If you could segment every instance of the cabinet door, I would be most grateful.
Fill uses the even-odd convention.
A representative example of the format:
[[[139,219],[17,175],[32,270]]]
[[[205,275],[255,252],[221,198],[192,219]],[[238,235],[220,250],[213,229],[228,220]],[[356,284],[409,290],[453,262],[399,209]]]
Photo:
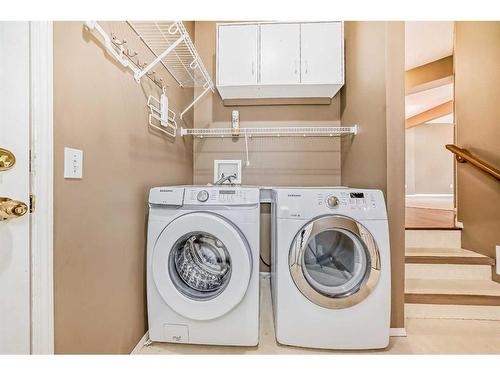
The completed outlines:
[[[341,22],[327,22],[323,23],[305,23],[301,24],[301,82],[311,84],[343,84],[344,80],[343,65],[343,35]]]
[[[220,86],[244,85],[257,84],[258,39],[258,25],[220,25],[218,28],[218,51],[217,56],[218,74],[217,81]]]
[[[261,62],[260,67],[261,77],[260,82],[263,84],[293,84],[300,83],[300,24],[261,24]]]

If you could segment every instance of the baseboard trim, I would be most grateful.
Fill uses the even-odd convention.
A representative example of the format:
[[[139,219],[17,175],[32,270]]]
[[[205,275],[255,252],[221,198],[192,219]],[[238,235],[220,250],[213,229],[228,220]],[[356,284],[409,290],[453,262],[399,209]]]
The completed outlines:
[[[402,328],[390,328],[390,336],[393,337],[407,337],[407,333],[405,328],[404,327]]]
[[[147,331],[134,348],[130,354],[133,355],[139,354],[141,349],[145,346],[149,339],[149,331]],[[407,337],[407,333],[405,328],[390,328],[390,336],[393,337]]]
[[[134,348],[130,354],[132,355],[135,354],[139,354],[140,350],[144,347],[146,343],[149,339],[149,331],[146,331],[146,332]]]

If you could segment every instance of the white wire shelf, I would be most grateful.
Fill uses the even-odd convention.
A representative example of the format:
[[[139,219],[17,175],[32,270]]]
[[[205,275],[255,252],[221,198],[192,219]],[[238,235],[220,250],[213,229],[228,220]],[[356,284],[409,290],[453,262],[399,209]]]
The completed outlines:
[[[348,127],[317,127],[266,127],[240,128],[236,132],[231,128],[217,128],[197,129],[181,128],[181,136],[188,136],[188,135],[200,138],[214,138],[237,137],[295,137],[299,136],[306,137],[312,136],[319,137],[333,137],[348,134],[357,135],[357,125]]]
[[[214,84],[195,48],[189,35],[185,27],[181,21],[126,21],[156,57],[152,62],[138,73],[134,74],[135,79],[138,80],[152,69],[156,65],[160,63],[168,70],[181,87],[201,87],[205,90],[180,114],[180,118],[193,107],[195,103],[209,91],[214,91]]]
[[[189,35],[181,21],[126,21],[159,60],[150,64],[156,65],[160,61],[182,87],[213,87],[213,83],[204,65],[195,48]],[[165,52],[172,48],[168,53]]]

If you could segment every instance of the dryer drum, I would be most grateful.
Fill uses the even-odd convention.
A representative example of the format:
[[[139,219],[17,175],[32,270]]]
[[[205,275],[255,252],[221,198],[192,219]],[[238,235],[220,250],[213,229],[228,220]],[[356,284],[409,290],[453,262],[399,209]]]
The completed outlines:
[[[312,302],[320,306],[332,309],[340,309],[356,305],[366,298],[374,289],[378,282],[380,275],[380,257],[378,247],[371,233],[361,224],[351,218],[339,215],[329,215],[315,218],[304,226],[297,234],[293,240],[289,255],[289,265],[292,278],[299,291]]]
[[[176,270],[181,279],[186,285],[195,290],[201,292],[211,292],[216,291],[223,287],[230,273],[230,257],[223,243],[219,240],[208,234],[196,234],[190,236],[185,242],[183,246],[179,246],[176,250],[174,262]]]

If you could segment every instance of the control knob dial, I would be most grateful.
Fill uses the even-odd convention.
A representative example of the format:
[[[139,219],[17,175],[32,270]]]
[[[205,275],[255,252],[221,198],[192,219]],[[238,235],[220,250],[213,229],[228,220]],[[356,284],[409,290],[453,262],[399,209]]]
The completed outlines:
[[[335,196],[329,196],[327,200],[327,203],[328,207],[332,208],[336,208],[338,207],[340,203],[338,198]]]
[[[209,193],[205,190],[202,190],[198,192],[197,196],[197,200],[200,202],[205,202],[207,201],[209,197]]]

